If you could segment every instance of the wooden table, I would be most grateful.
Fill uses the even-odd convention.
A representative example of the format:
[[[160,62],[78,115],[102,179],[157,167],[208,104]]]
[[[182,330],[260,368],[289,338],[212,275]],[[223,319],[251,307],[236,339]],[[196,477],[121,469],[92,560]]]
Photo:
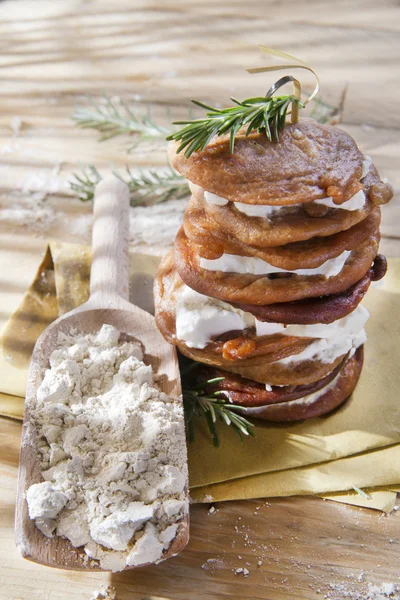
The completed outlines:
[[[334,106],[339,102],[344,86],[348,84],[341,122],[397,190],[400,182],[398,173],[400,113],[397,109],[400,11],[395,0],[339,0],[335,3],[307,0],[301,2],[264,0],[184,1],[116,0],[108,1],[61,0],[10,0],[0,3],[0,34],[2,83],[0,89],[0,207],[31,207],[24,225],[11,218],[0,223],[2,258],[17,244],[24,247],[32,269],[48,237],[87,242],[90,207],[70,198],[63,182],[76,167],[77,161],[94,162],[100,169],[111,162],[122,167],[127,159],[120,139],[98,145],[95,133],[74,128],[68,118],[85,93],[135,94],[139,105],[151,101],[157,114],[162,115],[169,106],[176,117],[185,113],[187,100],[193,96],[204,101],[227,101],[230,94],[239,98],[268,89],[271,82],[266,75],[250,77],[241,68],[262,64],[255,44],[279,47],[311,63],[321,75],[323,98]],[[399,583],[400,512],[387,515],[310,498],[224,503],[211,515],[206,506],[193,506],[191,542],[181,556],[159,566],[116,575],[71,573],[37,566],[21,559],[13,542],[13,517],[21,423],[0,418],[0,540],[0,599],[5,600],[88,600],[103,584],[115,587],[118,600],[233,598],[272,600],[367,598],[368,584]],[[382,250],[389,255],[400,255],[400,208],[394,202],[384,210]],[[173,232],[153,238],[148,248],[149,233],[132,244],[160,254],[170,242]],[[128,158],[131,165],[164,164],[164,151],[133,153]],[[12,304],[17,304],[30,278],[29,267],[21,275],[20,285],[4,290]],[[36,222],[32,207],[47,208],[50,216]],[[242,566],[249,570],[248,577],[232,572]],[[9,316],[0,310],[0,323]]]

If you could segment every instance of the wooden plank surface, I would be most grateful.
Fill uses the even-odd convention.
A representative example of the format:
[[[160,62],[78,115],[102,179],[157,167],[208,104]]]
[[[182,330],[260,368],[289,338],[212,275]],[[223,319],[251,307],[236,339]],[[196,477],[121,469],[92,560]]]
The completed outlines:
[[[298,600],[328,597],[332,599],[352,598],[365,599],[370,585],[381,587],[383,583],[399,583],[400,511],[384,516],[374,511],[360,509],[312,498],[271,499],[217,504],[217,512],[209,514],[209,505],[191,506],[191,531],[189,545],[180,556],[160,565],[114,575],[73,573],[40,566],[23,560],[14,545],[13,520],[19,447],[20,425],[12,420],[0,419],[0,478],[2,489],[2,505],[0,511],[0,532],[2,543],[0,547],[0,597],[5,600],[91,600],[93,591],[109,585],[117,591],[117,600],[212,600],[222,598],[240,598],[252,600]],[[248,568],[249,576],[234,573],[238,568]]]
[[[400,117],[395,105],[399,92],[398,74],[400,11],[396,0],[291,1],[257,0],[186,1],[106,0],[5,0],[0,5],[0,209],[1,260],[8,260],[17,244],[26,244],[33,256],[39,256],[48,236],[85,243],[90,239],[90,207],[72,199],[66,182],[81,160],[105,168],[109,165],[163,165],[166,157],[163,148],[128,154],[121,139],[99,144],[94,133],[73,128],[69,117],[77,103],[85,102],[84,95],[106,92],[135,98],[139,109],[150,101],[157,116],[165,120],[168,106],[176,117],[186,114],[188,98],[194,97],[211,102],[227,102],[230,95],[241,97],[269,88],[271,81],[267,75],[249,77],[242,68],[269,62],[255,49],[258,43],[280,48],[310,62],[321,75],[323,98],[332,105],[338,104],[344,85],[348,84],[342,123],[398,191],[400,146],[399,141]],[[20,423],[0,419],[0,567],[0,598],[6,600],[89,600],[103,584],[115,587],[118,600],[228,598],[276,600],[367,598],[368,585],[399,584],[400,513],[385,517],[378,513],[308,498],[248,502],[222,503],[214,514],[208,514],[208,506],[193,506],[191,544],[180,557],[164,565],[124,574],[74,574],[40,567],[22,560],[13,542],[13,518],[20,432]],[[162,254],[172,241],[185,203],[181,202],[155,209],[137,209],[132,246]],[[400,208],[395,201],[384,210],[382,250],[389,255],[400,255]],[[2,282],[8,297],[7,310],[0,309],[0,324],[20,299],[29,279],[25,273],[18,285]],[[241,566],[249,569],[248,577],[232,572]]]

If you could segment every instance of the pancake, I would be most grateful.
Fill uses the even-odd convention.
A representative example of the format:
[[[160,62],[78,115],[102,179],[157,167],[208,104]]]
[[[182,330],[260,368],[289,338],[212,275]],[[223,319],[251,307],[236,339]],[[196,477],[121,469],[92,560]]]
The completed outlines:
[[[191,373],[191,384],[200,385],[202,382],[219,378],[224,379],[204,386],[204,391],[208,394],[218,392],[233,404],[248,408],[268,406],[274,404],[278,404],[295,400],[316,392],[331,382],[336,376],[344,365],[346,359],[325,377],[310,384],[294,386],[269,386],[267,390],[265,385],[216,368],[200,365]]]
[[[380,225],[380,207],[374,208],[366,218],[349,229],[337,233],[325,238],[317,237],[304,241],[292,243],[276,247],[264,247],[259,248],[245,243],[232,235],[226,233],[214,220],[207,218],[206,213],[197,199],[192,197],[185,212],[183,228],[187,237],[196,247],[196,252],[204,258],[213,259],[218,258],[224,253],[246,256],[255,256],[274,266],[287,270],[293,270],[303,268],[316,268],[328,260],[339,256],[343,251],[354,249],[366,239],[372,235],[377,233]]]
[[[215,353],[211,353],[206,349],[189,348],[183,343],[176,340],[175,343],[179,348],[180,352],[187,357],[197,362],[217,367],[230,373],[237,374],[245,378],[261,383],[273,385],[305,385],[316,381],[326,376],[344,360],[346,353],[340,356],[330,363],[326,363],[316,360],[306,360],[295,362],[286,363],[274,362],[266,362],[263,356],[237,361],[228,360]]]
[[[200,267],[200,258],[196,252],[196,246],[191,244],[181,227],[176,238],[174,248],[174,259],[177,271],[184,282],[190,287],[200,293],[233,303],[238,303],[262,305],[293,301],[343,292],[362,278],[369,270],[377,253],[379,240],[379,232],[371,236],[351,252],[339,274],[327,278],[322,275],[313,275],[281,274],[277,277],[265,275],[252,275],[208,270]]]
[[[261,306],[239,303],[232,303],[233,306],[251,314],[260,321],[276,323],[308,325],[317,323],[328,324],[345,317],[355,310],[362,300],[368,289],[371,281],[377,281],[383,278],[386,273],[387,267],[386,258],[382,255],[377,255],[371,268],[361,280],[340,294],[324,296],[317,298],[311,298],[294,302],[286,302]]]
[[[366,201],[361,209],[350,211],[339,208],[335,209],[316,205],[310,202],[300,206],[289,207],[285,213],[267,218],[248,216],[236,208],[233,202],[222,206],[209,203],[204,198],[204,191],[201,187],[190,184],[192,194],[201,205],[206,214],[206,218],[211,219],[209,229],[215,228],[217,223],[225,236],[229,235],[245,244],[259,248],[283,245],[316,237],[324,238],[346,230],[366,218],[376,205],[381,204],[383,198],[387,203],[393,195],[390,187],[380,181],[377,170],[372,164],[369,172],[363,180],[365,188]],[[318,206],[319,210],[323,209],[323,214],[312,216],[308,214],[312,206]],[[378,186],[385,186],[385,193],[377,193]],[[375,193],[370,193],[373,188]]]
[[[229,135],[215,137],[202,152],[196,152],[186,159],[183,153],[176,154],[180,142],[170,142],[168,149],[168,155],[171,165],[190,181],[213,193],[233,201],[252,204],[287,205],[307,202],[328,197],[334,198],[336,202],[343,203],[364,187],[361,182],[363,156],[353,139],[340,128],[321,124],[311,119],[303,118],[296,124],[287,123],[285,129],[280,133],[279,142],[270,142],[264,132],[260,133],[253,132],[246,138],[244,130],[236,134],[234,154],[229,151]]]
[[[246,379],[228,374],[221,370],[210,368],[201,369],[196,376],[199,381],[216,377],[224,377],[224,380],[205,388],[206,393],[217,391],[226,391],[220,395],[225,397],[233,404],[243,407],[242,413],[247,417],[278,422],[291,422],[325,415],[344,403],[352,393],[358,381],[361,372],[363,361],[363,346],[361,346],[352,357],[346,359],[335,369],[325,377],[310,385],[285,388],[274,388],[270,391],[265,390],[265,387]],[[312,393],[314,397],[306,399]],[[321,391],[320,396],[317,391]],[[324,390],[327,385],[328,389]]]

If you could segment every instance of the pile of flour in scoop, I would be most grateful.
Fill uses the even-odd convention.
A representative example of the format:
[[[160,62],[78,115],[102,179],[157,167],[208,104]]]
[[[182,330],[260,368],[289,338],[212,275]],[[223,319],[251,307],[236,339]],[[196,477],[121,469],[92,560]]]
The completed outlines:
[[[187,458],[182,403],[166,395],[153,385],[152,368],[144,364],[140,344],[130,341],[121,343],[119,330],[104,324],[100,331],[94,335],[59,334],[57,349],[50,355],[50,368],[45,371],[31,415],[36,432],[44,482],[30,486],[26,495],[30,517],[45,536],[55,535],[67,537],[75,547],[83,546],[87,556],[99,562],[101,567],[112,571],[159,560],[176,535],[180,522],[188,511],[187,488]]]

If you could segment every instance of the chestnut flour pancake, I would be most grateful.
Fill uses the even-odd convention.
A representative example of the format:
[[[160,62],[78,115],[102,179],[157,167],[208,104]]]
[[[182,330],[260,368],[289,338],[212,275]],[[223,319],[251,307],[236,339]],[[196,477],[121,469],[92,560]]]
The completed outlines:
[[[190,243],[182,227],[177,235],[174,247],[174,258],[176,267],[183,281],[198,292],[231,302],[239,302],[259,305],[293,301],[342,292],[360,280],[370,268],[378,251],[380,232],[376,232],[352,251],[339,274],[328,278],[318,275],[300,275],[289,273],[287,277],[272,278],[268,275],[257,275],[207,270],[200,266],[200,257],[196,252],[196,247]]]
[[[186,210],[184,224],[184,232],[190,242],[198,246],[198,254],[203,257],[211,259],[218,258],[224,253],[246,256],[255,256],[277,267],[289,270],[293,270],[301,268],[313,268],[322,264],[326,261],[339,255],[346,250],[352,250],[373,234],[378,233],[380,222],[380,207],[375,207],[365,219],[348,229],[337,233],[325,238],[315,237],[305,241],[290,243],[280,246],[264,247],[260,248],[243,242],[224,232],[222,228],[218,226],[214,227],[206,217],[201,205],[193,196]]]
[[[253,204],[288,205],[307,202],[331,196],[339,203],[344,202],[362,188],[360,181],[363,156],[352,138],[346,133],[338,128],[327,126],[322,127],[312,119],[302,119],[299,123],[287,125],[280,134],[279,143],[271,143],[264,133],[252,133],[246,138],[244,131],[237,134],[235,142],[235,152],[231,153],[229,147],[229,136],[216,137],[202,152],[196,152],[186,159],[182,153],[176,153],[180,143],[172,142],[169,146],[168,156],[172,166],[189,180],[209,191],[232,201]]]

